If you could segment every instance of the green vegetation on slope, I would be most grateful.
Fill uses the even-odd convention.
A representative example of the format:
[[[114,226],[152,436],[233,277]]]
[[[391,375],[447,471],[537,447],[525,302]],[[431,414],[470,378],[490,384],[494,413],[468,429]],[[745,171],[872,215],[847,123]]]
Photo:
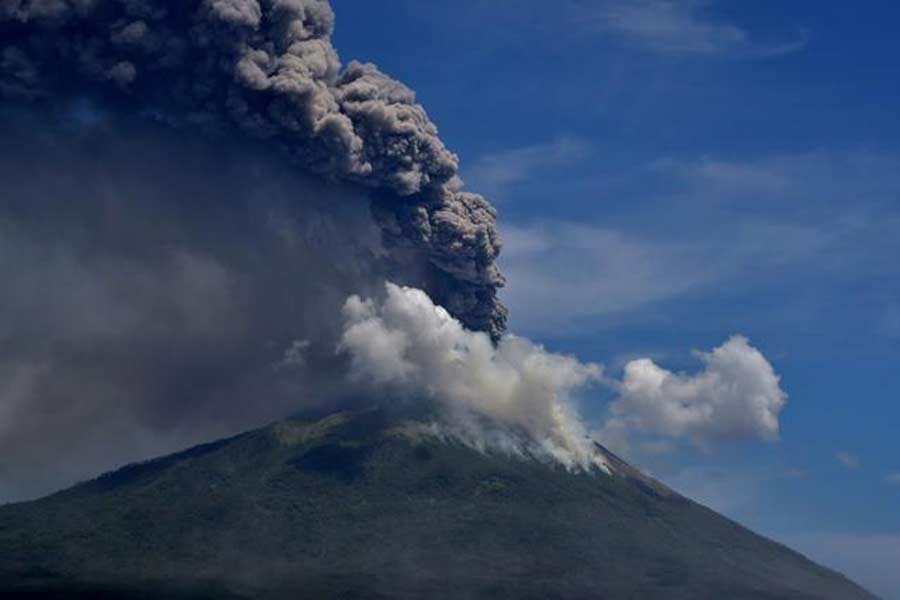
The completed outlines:
[[[863,599],[872,597],[842,577],[622,467],[616,475],[572,473],[536,460],[490,455],[424,435],[373,412],[334,415],[318,422],[289,421],[154,461],[127,467],[39,501],[0,507],[0,593],[31,598],[121,597],[150,598],[605,598]]]

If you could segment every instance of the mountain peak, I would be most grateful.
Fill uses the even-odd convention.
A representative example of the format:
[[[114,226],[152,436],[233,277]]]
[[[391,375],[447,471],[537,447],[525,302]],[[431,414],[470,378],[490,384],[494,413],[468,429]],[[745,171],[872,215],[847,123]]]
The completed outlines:
[[[107,593],[110,597],[271,598],[817,598],[872,598],[851,582],[669,490],[598,445],[611,469],[576,472],[539,458],[477,449],[434,432],[427,420],[398,418],[378,409],[334,414],[315,420],[290,420],[152,461],[129,466],[44,499],[0,508],[0,592],[28,597],[82,598]]]

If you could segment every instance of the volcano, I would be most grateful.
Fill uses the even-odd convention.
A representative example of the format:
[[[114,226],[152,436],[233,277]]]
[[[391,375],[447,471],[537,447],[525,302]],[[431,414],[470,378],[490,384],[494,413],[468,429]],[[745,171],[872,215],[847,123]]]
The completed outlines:
[[[421,423],[379,410],[336,413],[321,419],[295,419],[116,471],[43,499],[0,507],[0,596],[7,598],[329,598],[689,599],[865,599],[874,597],[850,581],[668,489],[603,449],[609,469],[573,472],[536,457],[485,452],[439,437]]]

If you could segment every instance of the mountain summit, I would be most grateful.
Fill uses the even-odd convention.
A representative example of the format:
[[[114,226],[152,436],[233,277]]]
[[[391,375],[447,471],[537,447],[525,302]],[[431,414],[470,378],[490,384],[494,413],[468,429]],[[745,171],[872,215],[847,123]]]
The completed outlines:
[[[291,420],[145,463],[132,465],[41,500],[0,507],[0,596],[30,598],[330,598],[687,599],[869,599],[874,597],[843,577],[675,493],[605,451],[610,472],[571,472],[536,458],[481,452],[430,433],[421,423],[392,418],[380,410],[338,413],[317,421]]]

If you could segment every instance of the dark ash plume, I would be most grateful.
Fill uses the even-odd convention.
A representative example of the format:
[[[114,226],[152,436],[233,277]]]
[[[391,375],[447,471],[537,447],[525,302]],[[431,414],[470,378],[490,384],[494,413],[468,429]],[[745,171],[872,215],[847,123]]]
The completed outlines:
[[[505,309],[496,301],[496,291],[504,282],[495,264],[500,245],[494,209],[481,196],[461,191],[457,173],[457,157],[444,146],[434,125],[410,89],[367,63],[350,62],[344,69],[330,41],[335,14],[326,0],[189,0],[175,3],[156,0],[0,0],[0,95],[46,105],[82,95],[182,130],[199,130],[214,138],[231,138],[235,132],[279,150],[303,170],[373,189],[377,197],[375,212],[385,234],[385,243],[401,255],[425,260],[416,282],[469,327],[498,336],[505,328]]]
[[[495,297],[503,281],[494,262],[500,248],[493,207],[480,196],[461,191],[456,160],[410,89],[366,63],[341,64],[330,40],[335,18],[327,1],[309,0],[0,0],[0,457],[0,502],[33,496],[112,467],[246,429],[297,411],[372,401],[372,392],[346,381],[347,358],[334,353],[342,331],[341,307],[349,295],[378,296],[386,279],[421,288],[467,326],[500,337],[506,312]]]

